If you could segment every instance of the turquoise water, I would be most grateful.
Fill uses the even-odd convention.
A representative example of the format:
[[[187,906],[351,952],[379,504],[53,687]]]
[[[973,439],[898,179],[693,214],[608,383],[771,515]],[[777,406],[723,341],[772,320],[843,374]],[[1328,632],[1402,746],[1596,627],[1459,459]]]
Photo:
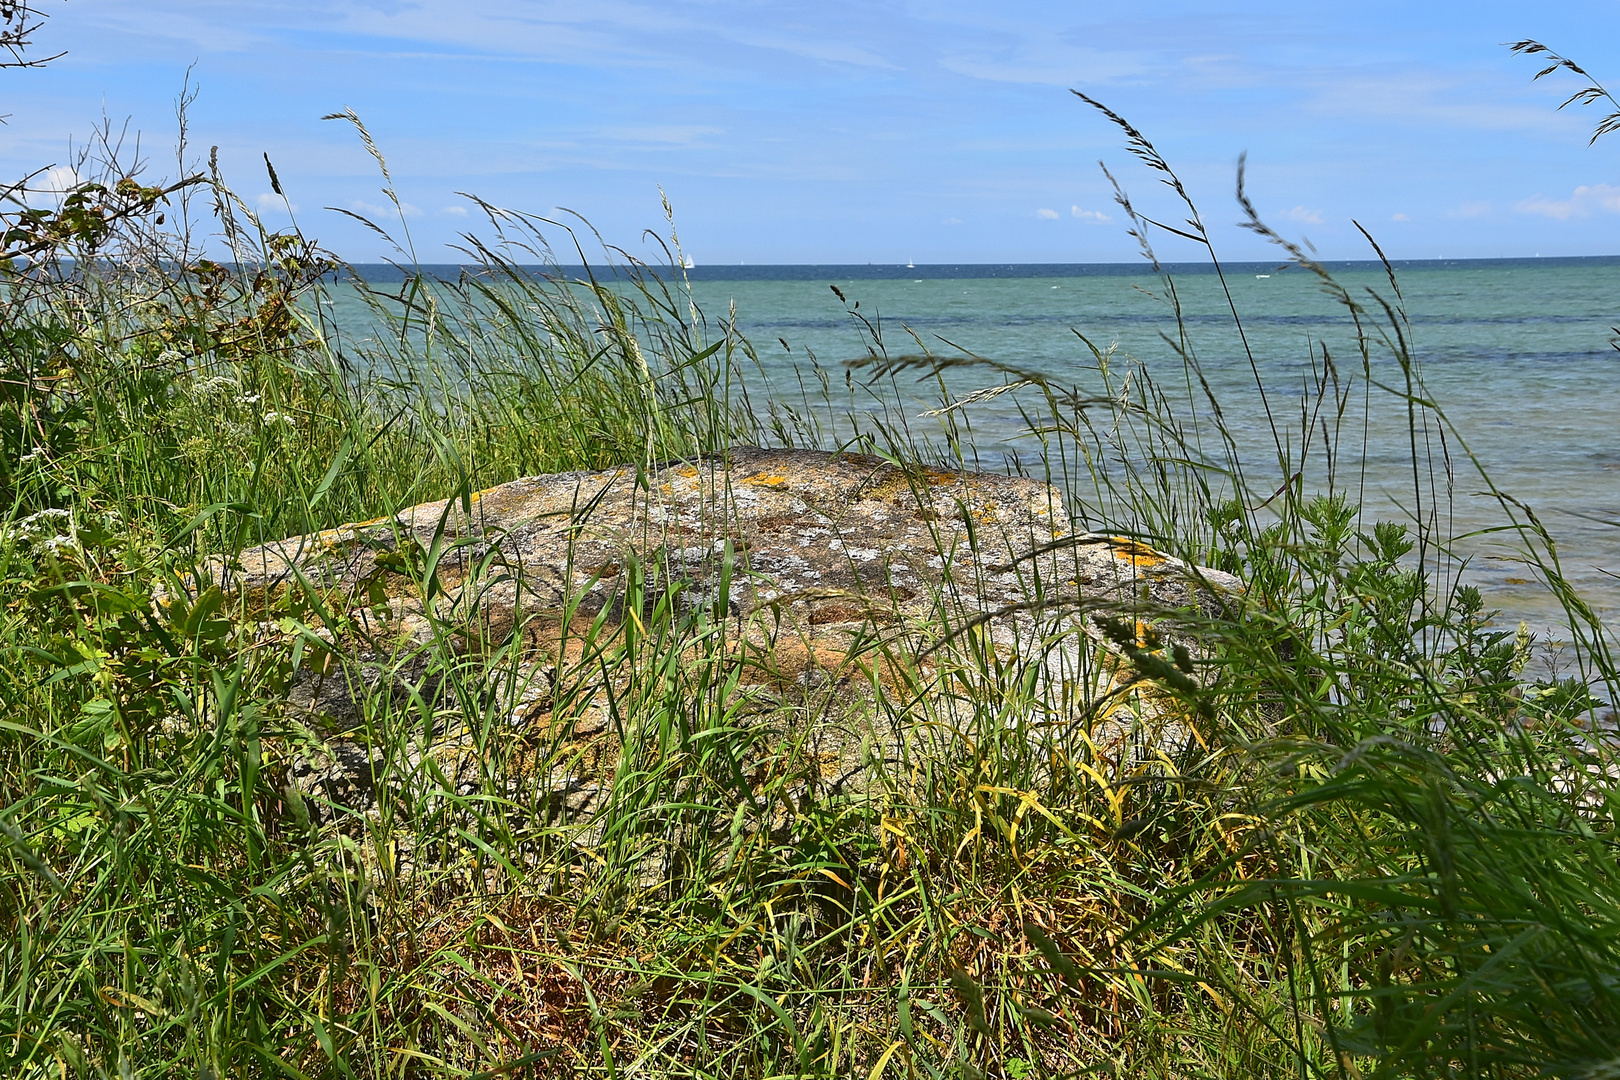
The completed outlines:
[[[1620,616],[1620,487],[1620,354],[1610,344],[1620,319],[1620,258],[1397,264],[1408,335],[1430,397],[1443,409],[1499,489],[1528,503],[1557,539],[1566,574],[1601,611]],[[1178,335],[1164,280],[1141,267],[702,267],[690,274],[693,300],[713,323],[735,306],[738,329],[753,342],[776,392],[792,398],[812,354],[842,384],[842,362],[867,355],[871,337],[828,286],[836,285],[880,331],[890,354],[978,355],[1095,387],[1095,361],[1075,330],[1100,347],[1145,364],[1156,381],[1184,387],[1181,360],[1161,335]],[[1273,491],[1280,477],[1250,354],[1278,419],[1298,429],[1301,394],[1326,349],[1345,377],[1362,377],[1355,325],[1345,309],[1300,269],[1250,264],[1228,268],[1224,283],[1204,268],[1182,268],[1172,275],[1190,344],[1243,447],[1253,490]],[[1560,620],[1515,553],[1511,536],[1476,535],[1503,523],[1503,514],[1452,435],[1448,477],[1437,436],[1429,441],[1436,472],[1420,475],[1470,560],[1467,574],[1509,621],[1524,618],[1541,627]],[[1412,452],[1403,401],[1377,390],[1364,414],[1359,391],[1345,421],[1339,477],[1374,515],[1397,518],[1413,504]],[[1005,451],[1029,460],[1038,453],[1010,394],[973,407],[974,444],[989,462]],[[1392,325],[1369,291],[1396,302],[1385,270],[1361,264],[1334,267],[1336,279],[1369,309],[1374,337]],[[903,412],[919,433],[938,425],[917,415],[941,404],[937,386],[905,380],[877,388],[893,419]],[[1401,375],[1390,350],[1374,340],[1373,375],[1399,386]],[[999,379],[990,373],[958,370],[948,390],[953,396]],[[864,393],[854,399],[860,408],[881,408]]]

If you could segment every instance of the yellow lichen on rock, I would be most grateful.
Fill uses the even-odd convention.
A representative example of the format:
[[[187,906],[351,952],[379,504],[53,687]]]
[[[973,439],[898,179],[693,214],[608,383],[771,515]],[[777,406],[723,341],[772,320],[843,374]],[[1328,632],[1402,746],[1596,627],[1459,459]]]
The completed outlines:
[[[1166,561],[1166,556],[1143,544],[1122,536],[1111,536],[1113,556],[1120,561],[1129,563],[1134,566],[1143,568],[1163,565]]]

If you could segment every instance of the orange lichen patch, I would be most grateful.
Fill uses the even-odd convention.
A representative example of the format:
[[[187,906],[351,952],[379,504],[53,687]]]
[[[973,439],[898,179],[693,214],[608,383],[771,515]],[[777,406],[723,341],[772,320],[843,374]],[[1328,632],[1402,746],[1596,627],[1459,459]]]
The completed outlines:
[[[768,487],[779,487],[786,483],[786,477],[781,475],[762,472],[744,478],[743,482]]]
[[[527,741],[532,748],[542,752],[533,757],[530,771],[534,772],[559,760],[568,760],[570,769],[577,778],[598,780],[612,775],[621,756],[622,742],[609,736],[611,728],[605,710],[597,701],[598,695],[592,693],[587,700],[578,695],[571,700],[567,709],[555,709],[553,700],[547,699],[535,705],[524,717],[529,727]]]
[[[898,616],[894,611],[881,609],[869,603],[832,600],[812,602],[809,621],[813,625],[868,622],[879,625],[888,625],[898,621]]]
[[[939,469],[925,468],[916,473],[889,468],[881,470],[861,490],[861,496],[866,499],[897,504],[918,500],[932,500],[932,496],[926,494],[926,489],[962,483],[964,475]]]
[[[567,627],[563,626],[562,612],[554,609],[517,613],[509,608],[491,611],[482,616],[476,629],[483,640],[499,646],[509,642],[515,632],[521,631],[523,655],[531,659],[542,657],[565,668],[575,667],[585,658],[588,645],[594,656],[596,650],[612,648],[620,639],[623,624],[616,618],[604,619],[599,626],[595,613],[576,611]]]
[[[690,478],[698,475],[699,470],[692,466],[682,466],[672,470],[675,475],[682,478]]]
[[[1127,658],[1113,652],[1103,651],[1098,658],[1098,665],[1107,685],[1114,689],[1118,689],[1135,685],[1143,679],[1142,675]]]
[[[1116,559],[1140,567],[1149,567],[1162,564],[1166,561],[1165,557],[1146,546],[1124,537],[1115,536],[1110,538],[1113,545],[1113,554]]]
[[[498,485],[491,488],[479,490],[471,493],[468,497],[468,501],[469,505],[477,503],[481,500],[488,494],[496,491],[504,485]]]
[[[868,500],[895,505],[903,505],[915,502],[917,495],[911,480],[905,475],[891,470],[876,481],[868,482],[861,490],[861,497]]]
[[[813,635],[806,638],[784,638],[772,642],[749,640],[740,641],[737,655],[743,666],[741,680],[744,684],[769,686],[778,690],[785,690],[796,685],[817,685],[818,680],[805,678],[813,671],[833,684],[852,683],[869,688],[874,677],[887,694],[906,694],[918,676],[932,669],[926,663],[908,670],[895,658],[882,653],[852,652],[847,641]]]
[[[321,547],[329,549],[345,543],[349,543],[358,539],[357,529],[364,526],[345,525],[335,528],[323,530],[315,534],[314,539]]]

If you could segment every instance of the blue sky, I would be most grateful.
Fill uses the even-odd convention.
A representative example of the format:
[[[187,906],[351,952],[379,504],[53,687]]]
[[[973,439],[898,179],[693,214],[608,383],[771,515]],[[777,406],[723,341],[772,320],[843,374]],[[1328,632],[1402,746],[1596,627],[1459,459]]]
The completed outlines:
[[[320,0],[39,0],[52,15],[38,43],[70,54],[43,70],[0,72],[9,124],[0,130],[0,165],[9,175],[70,160],[70,149],[104,116],[140,132],[150,177],[174,173],[174,100],[189,65],[200,93],[189,115],[197,153],[217,143],[227,181],[275,227],[288,222],[261,163],[269,153],[305,231],[355,262],[389,254],[373,235],[325,206],[380,213],[379,175],[350,128],[319,117],[350,106],[364,119],[388,158],[422,260],[453,260],[445,245],[478,221],[458,190],[540,215],[565,206],[586,215],[608,239],[636,250],[642,229],[663,227],[658,185],[669,194],[682,243],[698,262],[1121,262],[1138,257],[1096,162],[1106,160],[1144,209],[1172,215],[1165,191],[1124,153],[1118,133],[1067,91],[1077,87],[1129,117],[1179,169],[1229,258],[1266,257],[1257,242],[1232,227],[1234,162],[1247,150],[1254,200],[1280,230],[1309,239],[1328,258],[1366,255],[1350,219],[1362,221],[1395,258],[1620,254],[1620,135],[1587,147],[1593,111],[1554,111],[1574,82],[1530,79],[1536,68],[1501,43],[1536,36],[1620,86],[1620,3],[1449,2],[1086,3],[845,0]],[[1167,240],[1165,257],[1189,254]]]

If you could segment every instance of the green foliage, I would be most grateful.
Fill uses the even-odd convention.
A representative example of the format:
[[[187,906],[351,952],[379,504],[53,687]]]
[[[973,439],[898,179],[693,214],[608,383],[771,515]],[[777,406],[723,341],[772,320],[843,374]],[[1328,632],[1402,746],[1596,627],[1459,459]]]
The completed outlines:
[[[1387,398],[1419,430],[1445,421],[1424,399],[1397,295],[1373,305],[1336,291],[1364,334],[1359,371],[1323,365],[1298,430],[1274,428],[1277,461],[1242,461],[1183,338],[1181,391],[1103,349],[1073,383],[987,361],[889,356],[878,320],[849,309],[872,338],[870,376],[978,364],[1020,395],[1052,478],[1070,493],[1076,522],[1240,576],[1245,591],[1198,611],[1135,603],[1084,612],[1032,579],[1031,609],[1061,615],[1039,642],[1009,654],[974,625],[947,627],[926,664],[879,636],[826,686],[793,679],[736,639],[728,614],[736,551],[718,596],[686,596],[669,561],[622,566],[624,625],[566,609],[472,630],[428,606],[429,644],[402,650],[334,611],[316,581],[257,596],[214,587],[207,558],[546,471],[665,461],[742,442],[804,442],[835,429],[904,461],[965,461],[972,433],[953,403],[933,444],[876,418],[818,417],[748,396],[753,353],[726,323],[712,330],[681,290],[634,263],[571,281],[522,269],[559,226],[486,207],[498,244],[472,246],[480,267],[450,282],[414,275],[395,290],[330,280],[331,262],[299,234],[236,228],[247,212],[213,179],[235,266],[151,242],[162,197],[113,171],[67,213],[18,220],[40,257],[0,280],[0,583],[0,1063],[10,1076],[438,1076],[445,1075],[1393,1077],[1607,1076],[1620,1023],[1613,737],[1600,718],[1615,682],[1599,624],[1562,583],[1547,534],[1504,496],[1503,518],[1568,607],[1576,670],[1548,668],[1529,631],[1503,632],[1450,553],[1423,473],[1470,463],[1417,461],[1408,522],[1369,521],[1346,495],[1348,470],[1291,451],[1373,382],[1380,346],[1403,389]],[[315,676],[346,681],[356,706],[343,742],[366,759],[370,804],[296,782],[338,734],[291,704],[290,689]],[[419,600],[439,595],[455,542],[441,534],[382,556]],[[337,288],[360,289],[385,332],[365,347],[342,340],[319,313]],[[534,666],[544,618],[567,628],[552,663]],[[823,737],[855,724],[859,749],[831,762]],[[459,764],[431,751],[452,735],[470,750]],[[557,789],[588,762],[597,790]],[[118,273],[73,251],[118,251]],[[144,210],[96,215],[114,195]]]

